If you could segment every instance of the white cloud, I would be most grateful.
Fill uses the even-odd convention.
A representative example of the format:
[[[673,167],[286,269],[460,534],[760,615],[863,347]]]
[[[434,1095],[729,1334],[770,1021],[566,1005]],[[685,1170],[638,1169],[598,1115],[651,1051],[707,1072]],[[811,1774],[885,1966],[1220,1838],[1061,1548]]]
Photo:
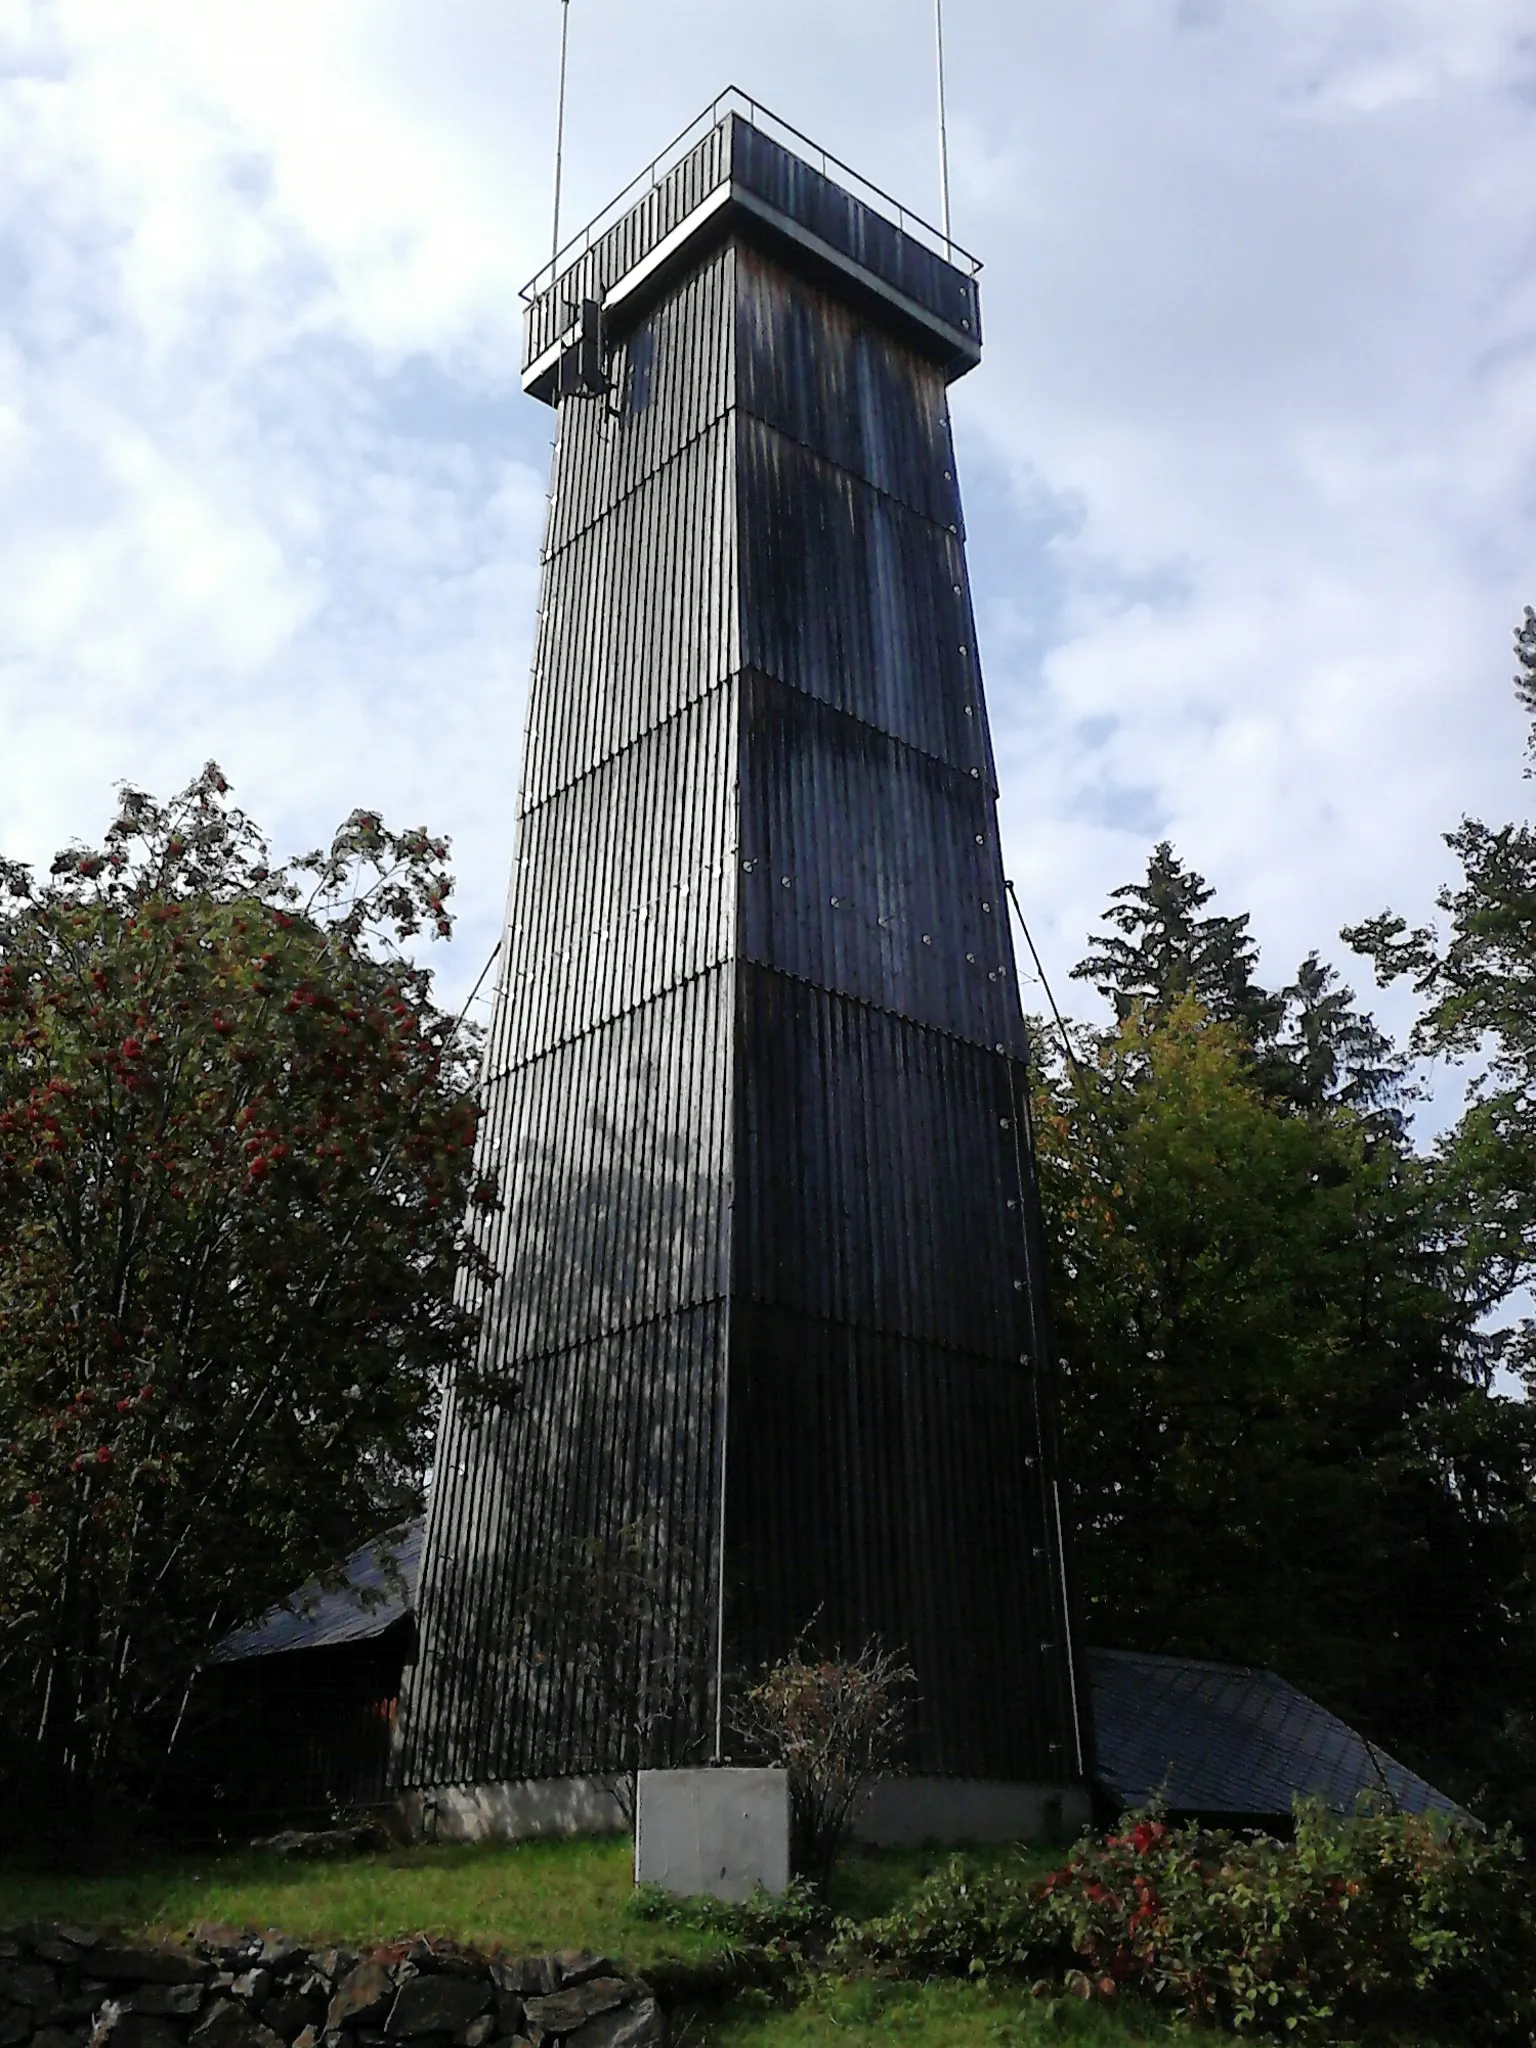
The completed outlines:
[[[1166,833],[1255,919],[1273,973],[1382,901],[1421,910],[1444,863],[1437,835],[1465,807],[1505,816],[1524,801],[1506,643],[1530,587],[1536,503],[1536,213],[1528,172],[1535,94],[1526,9],[1507,0],[1106,0],[950,7],[956,232],[983,255],[987,361],[955,396],[1010,855],[1053,974],[1062,985],[1106,892]],[[359,800],[455,833],[469,933],[450,981],[476,972],[503,903],[549,417],[516,396],[517,284],[546,254],[556,0],[284,0],[195,7],[186,0],[0,0],[0,845],[35,857],[100,824],[116,776],[167,788],[214,753],[284,843],[311,841]],[[790,0],[773,11],[574,0],[566,222],[595,209],[731,76],[918,208],[935,207],[928,0]]]
[[[1095,64],[1065,7],[1039,11],[1034,63],[992,83],[976,107],[979,240],[1004,252],[988,266],[992,375],[1007,356],[1001,388],[963,390],[956,403],[968,435],[1002,450],[1024,502],[1052,489],[1070,511],[1048,552],[1063,623],[1010,719],[1016,671],[988,669],[1011,774],[1004,809],[1054,973],[1063,975],[1105,890],[1142,858],[1149,832],[1166,833],[1254,917],[1275,973],[1387,898],[1421,910],[1445,858],[1436,836],[1466,806],[1506,813],[1521,801],[1518,724],[1508,686],[1508,632],[1527,595],[1532,533],[1531,288],[1530,104],[1516,89],[1531,70],[1515,10],[1493,5],[1456,11],[1364,7],[1206,9],[1188,30],[1144,7],[1102,9]],[[1071,93],[1053,90],[1076,52]]]

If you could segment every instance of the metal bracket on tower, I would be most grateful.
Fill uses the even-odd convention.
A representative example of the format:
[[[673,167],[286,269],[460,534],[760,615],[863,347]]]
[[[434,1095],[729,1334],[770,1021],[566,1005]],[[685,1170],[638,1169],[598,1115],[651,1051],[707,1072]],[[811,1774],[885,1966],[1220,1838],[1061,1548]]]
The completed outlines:
[[[603,326],[602,307],[596,299],[586,298],[581,301],[573,327],[568,333],[558,362],[557,397],[602,397],[610,387],[604,364]]]

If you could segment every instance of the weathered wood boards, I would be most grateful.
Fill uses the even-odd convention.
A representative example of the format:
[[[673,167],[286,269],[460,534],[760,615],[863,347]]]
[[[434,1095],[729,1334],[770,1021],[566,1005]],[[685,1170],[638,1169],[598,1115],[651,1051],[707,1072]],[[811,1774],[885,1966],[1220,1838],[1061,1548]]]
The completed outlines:
[[[552,1559],[578,1541],[643,1528],[665,1611],[644,1652],[701,1758],[730,1753],[729,1688],[805,1630],[851,1649],[877,1631],[919,1671],[911,1763],[923,1773],[1070,1783],[1088,1766],[1087,1702],[1071,1629],[1024,1077],[1025,1035],[1005,909],[990,749],[967,580],[945,384],[978,356],[975,282],[731,114],[530,309],[526,384],[554,396],[561,342],[581,297],[604,303],[611,391],[561,402],[502,975],[485,1082],[484,1156],[505,1197],[489,1234],[500,1281],[482,1305],[481,1360],[509,1393],[488,1411],[452,1396],[443,1423],[423,1575],[420,1657],[406,1699],[399,1765],[409,1785],[575,1773],[619,1762],[609,1700],[569,1657],[534,1650],[523,1620]]]

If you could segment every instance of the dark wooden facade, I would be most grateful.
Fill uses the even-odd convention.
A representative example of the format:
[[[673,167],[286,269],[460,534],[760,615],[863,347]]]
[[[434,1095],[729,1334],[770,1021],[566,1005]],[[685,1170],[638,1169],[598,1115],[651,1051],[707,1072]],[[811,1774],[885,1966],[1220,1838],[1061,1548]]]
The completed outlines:
[[[609,392],[560,400],[507,932],[485,1083],[484,1154],[505,1196],[491,1236],[499,1282],[482,1307],[481,1360],[512,1396],[488,1409],[451,1395],[443,1424],[399,1762],[405,1784],[489,1780],[590,1770],[619,1762],[592,1699],[528,1652],[519,1622],[548,1560],[574,1539],[645,1528],[676,1627],[650,1654],[689,1657],[688,1718],[700,1754],[730,1753],[729,1689],[804,1630],[851,1649],[878,1631],[919,1673],[911,1767],[936,1774],[1070,1783],[1090,1768],[1086,1675],[1074,1650],[1025,1082],[1027,1048],[1005,908],[992,761],[974,635],[945,390],[980,354],[975,281],[738,115],[729,114],[529,309],[525,384],[553,401],[583,298],[603,304]]]
[[[391,1757],[402,1671],[412,1648],[410,1625],[404,1622],[370,1640],[212,1665],[199,1679],[186,1732],[168,1772],[162,1801],[184,1826],[236,1827],[268,1820],[321,1822],[340,1811],[388,1803],[391,1789]]]

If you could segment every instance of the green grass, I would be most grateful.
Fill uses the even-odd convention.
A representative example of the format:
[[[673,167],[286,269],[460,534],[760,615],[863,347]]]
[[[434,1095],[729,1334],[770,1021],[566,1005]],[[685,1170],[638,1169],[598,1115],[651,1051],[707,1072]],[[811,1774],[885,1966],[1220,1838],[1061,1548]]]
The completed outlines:
[[[205,1923],[276,1929],[310,1942],[362,1945],[418,1932],[528,1954],[574,1945],[624,1955],[639,1965],[655,1953],[702,1955],[720,1946],[719,1937],[637,1922],[624,1910],[632,1887],[632,1850],[626,1837],[426,1847],[374,1853],[346,1861],[303,1863],[252,1850],[148,1859],[92,1875],[49,1873],[10,1858],[0,1863],[0,1925],[55,1918],[137,1934],[176,1935]]]
[[[683,2016],[675,2037],[679,2048],[809,2048],[809,2044],[871,2044],[893,2042],[907,2048],[1022,2048],[1022,2044],[1084,2044],[1084,2048],[1125,2048],[1152,2040],[1217,2047],[1218,2037],[1138,2007],[1111,2008],[1067,1999],[1035,2000],[1016,1986],[1001,1987],[953,1981],[902,1982],[876,1978],[851,1981],[821,1978],[799,2004],[789,2009],[750,1999],[740,2000],[724,2014]]]
[[[576,1945],[622,1955],[639,1964],[655,1954],[705,1955],[723,1944],[720,1936],[632,1918],[626,1910],[632,1883],[632,1849],[626,1836],[523,1843],[425,1846],[371,1854],[342,1862],[298,1863],[253,1849],[151,1858],[88,1875],[47,1871],[16,1857],[0,1859],[0,1925],[55,1918],[137,1934],[176,1935],[204,1923],[278,1928],[308,1942],[365,1943],[418,1932],[529,1953]],[[830,1892],[834,1910],[862,1919],[888,1910],[942,1860],[943,1851],[859,1852],[844,1858]]]
[[[721,1935],[633,1918],[626,1909],[631,1890],[632,1852],[627,1837],[509,1844],[446,1845],[378,1853],[342,1862],[302,1864],[251,1850],[148,1858],[87,1875],[47,1871],[16,1857],[0,1858],[0,1926],[52,1918],[139,1935],[175,1936],[203,1923],[278,1929],[313,1943],[366,1944],[415,1931],[530,1954],[573,1945],[605,1952],[641,1971],[662,1956],[702,1959],[726,1945]],[[969,2044],[1077,2041],[1121,2048],[1152,2036],[1121,2016],[1028,2000],[1017,1989],[944,1982],[917,1984],[817,1979],[798,2005],[745,1996],[724,2010],[675,2014],[678,2048],[800,2048],[803,2043],[901,2043],[906,2048],[969,2048]],[[861,1919],[898,1904],[948,1851],[853,1852],[841,1861],[830,1891],[834,1910]],[[1041,1871],[1055,1859],[1040,1851]]]
[[[957,1852],[951,1848],[847,1852],[838,1862],[828,1893],[835,1912],[861,1920],[885,1914],[916,1889],[920,1882]],[[1065,1849],[1010,1844],[966,1850],[969,1862],[1020,1864],[1030,1876],[1043,1876],[1061,1864]]]
[[[0,1857],[0,1927],[49,1918],[137,1935],[175,1936],[203,1923],[277,1929],[310,1942],[364,1945],[418,1932],[526,1954],[573,1946],[597,1950],[642,1971],[664,1956],[701,1960],[726,1945],[720,1934],[634,1918],[626,1909],[631,1890],[631,1848],[627,1837],[563,1841],[418,1847],[305,1865],[251,1850],[146,1857],[82,1876],[47,1869],[14,1854]],[[806,2044],[896,2044],[901,2048],[1018,2048],[1027,2043],[1124,2048],[1155,2040],[1216,2046],[1219,2037],[1140,2007],[1033,1998],[1017,1985],[934,1980],[918,1983],[825,1975],[803,1986],[796,2004],[749,1993],[725,2008],[674,2015],[679,2048],[806,2048]],[[887,1911],[911,1891],[948,1851],[855,1852],[841,1862],[830,1893],[836,1911],[861,1919]],[[1043,1872],[1057,1860],[1050,1851],[1027,1852],[1029,1862]]]
[[[641,1971],[662,1956],[702,1959],[725,1945],[720,1934],[635,1919],[626,1909],[631,1889],[631,1847],[627,1838],[422,1847],[307,1865],[251,1850],[143,1858],[90,1874],[49,1871],[15,1856],[0,1858],[0,1925],[55,1918],[136,1935],[174,1936],[206,1923],[279,1929],[313,1943],[364,1944],[416,1931],[530,1954],[573,1945],[603,1951]],[[1123,2044],[1144,2036],[1087,2011],[1054,2021],[1048,2008],[1019,1995],[966,1984],[907,1984],[819,1980],[797,2006],[746,1997],[724,2011],[677,2014],[677,2037],[683,2048],[795,2048],[806,2042],[895,2040],[915,2047],[1064,2039]],[[855,1852],[841,1861],[830,1893],[835,1910],[860,1919],[888,1911],[944,1858],[941,1851]],[[1054,1859],[1041,1851],[1041,1870]]]

